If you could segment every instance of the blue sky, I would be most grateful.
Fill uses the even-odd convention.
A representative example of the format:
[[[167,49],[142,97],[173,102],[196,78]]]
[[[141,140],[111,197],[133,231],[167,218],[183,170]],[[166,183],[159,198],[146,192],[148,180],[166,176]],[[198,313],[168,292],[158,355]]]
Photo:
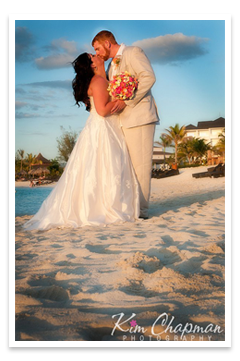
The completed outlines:
[[[151,61],[157,79],[152,91],[156,101],[161,121],[156,130],[155,141],[171,125],[178,123],[182,125],[192,124],[197,125],[197,121],[213,120],[221,116],[225,118],[225,25],[223,20],[73,20],[19,20],[15,22],[16,34],[16,51],[15,72],[16,94],[15,150],[24,149],[26,153],[38,154],[40,152],[47,158],[52,159],[58,155],[56,138],[61,135],[61,125],[67,130],[71,129],[78,132],[84,127],[88,114],[83,105],[80,109],[75,104],[70,83],[74,77],[74,71],[69,63],[79,54],[85,51],[95,53],[90,43],[95,34],[101,30],[106,29],[114,33],[118,42],[142,47]]]

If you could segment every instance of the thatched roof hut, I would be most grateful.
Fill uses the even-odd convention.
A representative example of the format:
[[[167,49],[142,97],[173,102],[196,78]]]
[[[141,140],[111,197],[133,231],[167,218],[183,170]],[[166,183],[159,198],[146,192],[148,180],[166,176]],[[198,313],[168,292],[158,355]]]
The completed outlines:
[[[32,168],[36,169],[37,168],[47,168],[49,165],[50,167],[51,161],[47,159],[46,159],[40,152],[36,158],[36,163],[32,165]]]
[[[26,175],[28,173],[24,170],[22,170],[18,172],[17,175]]]

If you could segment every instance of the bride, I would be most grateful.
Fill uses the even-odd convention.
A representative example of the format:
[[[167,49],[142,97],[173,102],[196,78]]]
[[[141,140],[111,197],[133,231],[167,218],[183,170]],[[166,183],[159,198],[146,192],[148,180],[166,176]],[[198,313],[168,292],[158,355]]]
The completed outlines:
[[[63,173],[56,185],[38,211],[23,227],[28,230],[37,229],[44,230],[56,227],[81,227],[87,225],[104,225],[116,222],[133,221],[139,217],[139,192],[138,183],[131,162],[119,122],[119,117],[115,114],[110,114],[115,102],[110,100],[107,88],[108,84],[105,73],[104,62],[101,58],[83,52],[72,64],[76,73],[73,83],[73,92],[77,106],[81,102],[86,105],[86,110],[91,111],[85,126],[80,134]]]

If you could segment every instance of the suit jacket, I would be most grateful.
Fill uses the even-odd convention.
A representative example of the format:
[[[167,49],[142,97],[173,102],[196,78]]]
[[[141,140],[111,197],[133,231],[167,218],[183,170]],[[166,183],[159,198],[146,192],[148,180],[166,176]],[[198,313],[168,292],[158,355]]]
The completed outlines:
[[[159,123],[159,118],[155,101],[150,91],[156,80],[155,75],[149,60],[141,48],[130,46],[124,48],[117,70],[117,73],[128,71],[132,75],[136,76],[139,82],[138,87],[132,100],[125,100],[126,105],[125,109],[120,113],[120,121],[123,126],[127,128],[153,123]],[[108,76],[111,81],[111,66],[108,69]]]

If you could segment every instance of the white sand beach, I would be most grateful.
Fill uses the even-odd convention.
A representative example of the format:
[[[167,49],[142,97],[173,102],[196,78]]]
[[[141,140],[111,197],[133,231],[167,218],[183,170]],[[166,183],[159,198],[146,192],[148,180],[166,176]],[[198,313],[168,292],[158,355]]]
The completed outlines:
[[[30,182],[28,181],[15,181],[15,188],[22,187],[30,187]],[[54,187],[56,184],[56,182],[53,182],[49,184],[42,184],[36,187]]]
[[[225,299],[224,285],[225,265],[225,177],[193,179],[192,174],[204,171],[209,167],[180,169],[179,175],[163,179],[152,179],[152,189],[150,207],[150,218],[132,223],[116,224],[105,227],[85,227],[77,229],[54,229],[47,231],[24,231],[21,226],[30,216],[16,217],[16,340],[61,341],[124,341],[155,340],[188,341],[224,341]],[[137,321],[131,327],[130,320],[122,325],[122,330],[118,328],[112,331],[119,316],[111,317],[124,312],[123,322],[135,313],[133,320]],[[168,322],[174,317],[172,328],[159,321],[152,327],[157,318],[164,313],[168,314]],[[187,331],[183,332],[179,325],[188,325]],[[190,324],[201,327],[200,334]]]

